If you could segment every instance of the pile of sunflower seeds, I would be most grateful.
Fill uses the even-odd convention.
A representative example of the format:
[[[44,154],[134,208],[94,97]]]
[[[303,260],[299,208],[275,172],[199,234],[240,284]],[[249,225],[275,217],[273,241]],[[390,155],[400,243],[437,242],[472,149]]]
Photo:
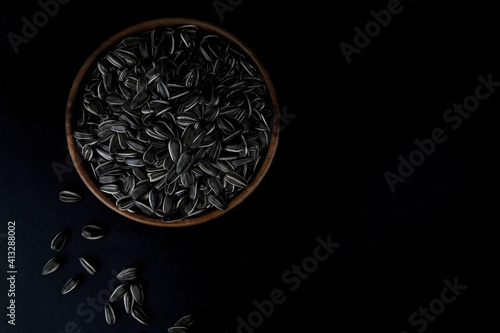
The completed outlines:
[[[177,221],[213,208],[224,210],[231,199],[249,184],[267,150],[271,134],[270,126],[273,114],[264,82],[256,69],[238,47],[214,34],[208,34],[192,24],[173,27],[160,28],[125,38],[99,58],[95,67],[90,69],[91,76],[82,86],[78,118],[73,134],[81,156],[88,161],[102,192],[113,196],[120,210],[161,218],[165,222]]]
[[[114,324],[117,318],[116,313],[116,308],[113,304],[122,298],[126,313],[131,314],[133,318],[142,324],[146,325],[149,324],[149,318],[146,312],[142,306],[144,301],[144,292],[141,283],[137,281],[138,276],[138,269],[134,267],[128,267],[119,272],[115,277],[122,282],[111,294],[108,303],[106,303],[104,310],[106,322],[110,325]]]

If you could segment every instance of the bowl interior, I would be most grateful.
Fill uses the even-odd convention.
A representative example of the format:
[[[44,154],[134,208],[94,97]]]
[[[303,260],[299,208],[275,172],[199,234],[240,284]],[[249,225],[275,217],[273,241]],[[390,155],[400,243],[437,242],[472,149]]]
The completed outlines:
[[[84,183],[93,194],[102,202],[116,212],[132,220],[149,225],[167,227],[177,227],[195,225],[212,220],[226,213],[238,205],[250,195],[260,183],[268,170],[276,151],[279,133],[279,105],[274,87],[267,72],[252,51],[238,39],[230,33],[212,24],[199,20],[184,18],[165,18],[144,22],[127,28],[114,35],[97,48],[85,62],[78,73],[73,83],[68,100],[66,110],[66,136],[70,154],[76,169]],[[100,189],[92,173],[88,170],[87,165],[78,152],[73,134],[74,122],[74,106],[79,100],[79,92],[82,84],[89,75],[88,70],[93,69],[101,55],[126,37],[155,29],[161,27],[177,26],[191,24],[210,33],[216,34],[237,46],[252,62],[265,84],[270,103],[274,110],[272,122],[271,135],[266,155],[262,156],[263,160],[251,183],[228,202],[226,210],[213,209],[196,216],[189,217],[179,221],[166,223],[159,219],[142,214],[119,210],[115,203],[115,199],[110,195],[103,193]]]

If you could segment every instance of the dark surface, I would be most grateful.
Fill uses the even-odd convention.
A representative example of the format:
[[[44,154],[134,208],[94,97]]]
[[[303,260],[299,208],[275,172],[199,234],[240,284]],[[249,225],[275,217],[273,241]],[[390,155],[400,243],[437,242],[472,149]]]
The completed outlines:
[[[1,332],[165,332],[181,315],[192,314],[197,322],[192,332],[238,333],[238,316],[246,319],[256,308],[253,302],[269,300],[273,290],[281,290],[284,296],[271,315],[253,329],[239,332],[418,332],[483,332],[496,322],[498,297],[493,269],[497,264],[498,182],[498,91],[492,95],[454,131],[442,118],[445,111],[474,93],[480,75],[500,81],[498,35],[500,24],[493,0],[464,5],[451,2],[438,8],[432,1],[402,1],[403,9],[348,65],[338,45],[343,41],[352,44],[355,26],[362,27],[373,18],[369,11],[386,8],[388,2],[337,1],[331,8],[316,2],[288,2],[243,1],[220,20],[211,1],[70,1],[15,54],[7,37],[10,31],[20,35],[23,15],[29,19],[41,9],[36,1],[1,0],[0,15],[0,194]],[[88,192],[72,168],[58,177],[53,165],[66,165],[67,154],[64,130],[65,103],[74,77],[89,54],[111,35],[143,20],[181,15],[206,20],[232,32],[256,53],[274,80],[282,110],[287,110],[276,158],[262,184],[244,203],[219,219],[202,225],[179,229],[155,228],[126,220],[103,205]],[[118,323],[108,327],[101,308],[111,286],[116,286],[112,273],[133,263],[141,267],[146,297],[145,307],[153,319],[149,326],[143,326],[126,314],[120,302]],[[429,138],[434,128],[442,128],[448,137],[392,194],[384,177],[384,171],[397,172],[399,154],[407,157],[416,147],[413,140]],[[7,325],[7,234],[8,221],[16,221],[16,326]],[[412,326],[408,318],[421,307],[438,306],[445,279],[468,287],[424,328],[422,322]],[[306,277],[292,280],[288,271],[313,255],[319,238],[328,239],[342,245]],[[39,274],[46,261],[56,253],[49,248],[50,239],[64,227],[70,229],[70,239],[60,254],[65,260],[64,266],[50,276]],[[79,234],[86,223],[99,223],[109,231],[105,239],[85,241]],[[58,191],[74,188],[86,194],[82,202],[71,204],[59,202]],[[100,270],[92,277],[77,262],[83,254],[98,259]],[[84,282],[66,296],[59,292],[69,277],[81,273]]]

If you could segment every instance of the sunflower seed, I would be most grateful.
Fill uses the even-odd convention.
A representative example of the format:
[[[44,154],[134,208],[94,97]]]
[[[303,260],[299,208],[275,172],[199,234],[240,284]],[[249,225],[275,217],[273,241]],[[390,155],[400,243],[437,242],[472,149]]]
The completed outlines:
[[[127,285],[123,284],[122,284],[117,287],[114,290],[110,296],[109,301],[111,302],[115,302],[120,299],[125,295],[125,293],[129,291],[129,287]]]
[[[81,200],[82,198],[80,195],[74,192],[65,190],[59,193],[59,199],[63,202],[77,202]]]
[[[87,225],[82,228],[82,230],[81,234],[83,238],[91,240],[95,240],[104,237],[105,234],[102,228],[98,226],[94,225]]]
[[[55,236],[52,240],[50,246],[52,250],[59,251],[63,248],[66,243],[67,239],[69,233],[67,229],[64,229],[55,235]]]
[[[133,318],[134,318],[141,323],[145,325],[148,325],[149,323],[149,319],[147,315],[143,309],[137,305],[133,305],[133,306],[131,309],[131,314]]]
[[[63,287],[61,292],[62,294],[66,294],[73,290],[79,283],[80,278],[77,276],[73,276],[67,281]]]
[[[94,264],[93,266],[90,260],[90,259],[84,257],[80,257],[79,260],[81,264],[84,268],[89,274],[93,275],[96,273],[96,269]]]
[[[120,186],[116,184],[103,184],[105,185],[101,185],[99,188],[102,192],[110,194],[115,194],[119,192],[120,192]]]
[[[134,205],[139,208],[140,211],[145,214],[150,216],[154,215],[155,209],[152,208],[146,204],[143,203],[139,201],[135,201]]]
[[[194,322],[193,318],[191,315],[187,315],[180,318],[180,319],[175,322],[174,327],[180,327],[178,326],[186,327],[190,325]]]
[[[225,176],[225,180],[231,184],[241,187],[246,187],[248,186],[248,182],[246,181],[244,177],[243,177],[239,174],[233,171],[229,171]]]
[[[114,308],[112,304],[110,303],[106,303],[104,308],[105,318],[106,322],[110,325],[113,325],[116,321],[116,316]]]
[[[131,193],[131,195],[132,199],[137,200],[139,200],[143,198],[149,191],[151,189],[150,184],[146,183],[141,183],[143,184],[138,184]]]
[[[227,205],[223,199],[218,195],[212,192],[207,194],[207,200],[216,208],[220,210],[225,210],[227,207]]]
[[[214,168],[210,162],[204,159],[202,159],[198,164],[198,165],[202,171],[206,173],[208,175],[214,177],[218,177],[218,173],[216,169]]]
[[[118,208],[118,209],[124,211],[130,209],[133,205],[134,207],[135,200],[130,196],[124,196],[120,198],[115,202]]]
[[[187,170],[191,165],[193,161],[193,155],[190,153],[186,151],[181,154],[177,163],[176,171],[178,175],[179,174],[180,174]]]
[[[176,139],[169,140],[168,149],[171,158],[174,163],[177,163],[180,157],[182,151],[182,147],[180,141]]]
[[[176,326],[168,328],[168,333],[187,333],[189,331],[188,328],[181,326]]]
[[[135,282],[130,284],[130,291],[136,303],[137,303],[140,305],[142,305],[144,299],[144,295],[142,285],[139,283]]]
[[[101,184],[110,184],[114,183],[118,180],[118,176],[112,175],[101,175],[103,176],[99,176],[98,179]]]
[[[146,90],[142,90],[137,93],[137,94],[133,99],[130,104],[130,106],[132,109],[136,109],[142,106],[147,102],[150,97],[150,95]]]
[[[138,276],[138,269],[134,267],[130,267],[124,269],[117,274],[116,278],[121,281],[128,281],[135,280]]]
[[[42,275],[47,275],[52,273],[58,269],[61,265],[61,261],[59,257],[53,257],[46,263],[41,272]]]
[[[222,191],[222,188],[220,183],[218,179],[214,177],[210,177],[207,182],[209,186],[216,195],[220,195]]]
[[[122,44],[126,49],[131,49],[139,47],[139,46],[144,40],[144,38],[140,37],[128,37],[123,39]]]
[[[134,303],[134,299],[130,291],[127,291],[123,297],[124,307],[127,314],[129,314]]]

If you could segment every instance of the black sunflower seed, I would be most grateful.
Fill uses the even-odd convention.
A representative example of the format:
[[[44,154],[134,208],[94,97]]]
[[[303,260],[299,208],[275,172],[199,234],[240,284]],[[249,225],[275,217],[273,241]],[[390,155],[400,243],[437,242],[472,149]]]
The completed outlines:
[[[91,240],[95,240],[104,237],[105,234],[103,229],[101,227],[94,225],[87,225],[82,228],[82,230],[81,234],[83,238]]]
[[[238,173],[234,171],[229,171],[225,176],[225,180],[231,184],[232,184],[239,187],[247,187],[248,185],[248,183],[243,176],[242,176]]]
[[[133,297],[134,301],[140,305],[142,305],[142,304],[144,300],[144,294],[143,289],[141,284],[137,282],[134,282],[130,284],[130,291]]]
[[[186,327],[192,324],[194,321],[193,317],[191,315],[187,315],[182,317],[175,322],[174,327],[180,327],[178,326]]]
[[[77,285],[78,285],[80,280],[79,276],[73,276],[66,282],[61,291],[62,294],[66,294],[75,289]]]
[[[84,268],[89,274],[93,275],[96,273],[96,269],[95,264],[93,264],[92,260],[86,257],[80,257],[79,260],[81,264]]]
[[[113,325],[116,321],[116,317],[115,310],[112,304],[110,303],[106,303],[104,308],[105,318],[106,321],[109,325]]]
[[[129,281],[137,279],[138,275],[138,269],[134,267],[130,267],[124,269],[117,274],[116,278],[121,281]]]
[[[41,272],[42,275],[47,275],[52,273],[58,269],[61,265],[61,259],[58,257],[54,257],[50,259],[49,260],[44,266]]]
[[[187,333],[189,331],[188,328],[181,326],[176,326],[168,328],[168,333]]]
[[[81,195],[71,191],[64,190],[59,193],[59,199],[63,202],[77,202],[81,200],[82,199]]]
[[[67,229],[64,229],[55,235],[55,236],[52,240],[50,246],[52,250],[59,251],[63,248],[66,243],[67,238],[69,233]]]
[[[127,314],[129,314],[134,303],[134,300],[132,295],[130,291],[127,291],[123,297],[124,307]]]
[[[209,203],[210,203],[216,208],[220,210],[225,210],[227,207],[227,205],[223,199],[218,195],[212,192],[207,194],[207,199]]]
[[[114,290],[110,296],[109,301],[111,302],[115,302],[120,299],[129,291],[129,287],[127,285],[123,284],[122,284],[117,287]]]
[[[144,309],[137,305],[133,305],[131,311],[130,311],[133,318],[134,318],[142,324],[147,325],[149,324],[149,318]]]
[[[178,175],[179,174],[180,174],[187,170],[191,165],[193,161],[193,155],[190,153],[186,151],[181,154],[177,163],[176,171]]]

